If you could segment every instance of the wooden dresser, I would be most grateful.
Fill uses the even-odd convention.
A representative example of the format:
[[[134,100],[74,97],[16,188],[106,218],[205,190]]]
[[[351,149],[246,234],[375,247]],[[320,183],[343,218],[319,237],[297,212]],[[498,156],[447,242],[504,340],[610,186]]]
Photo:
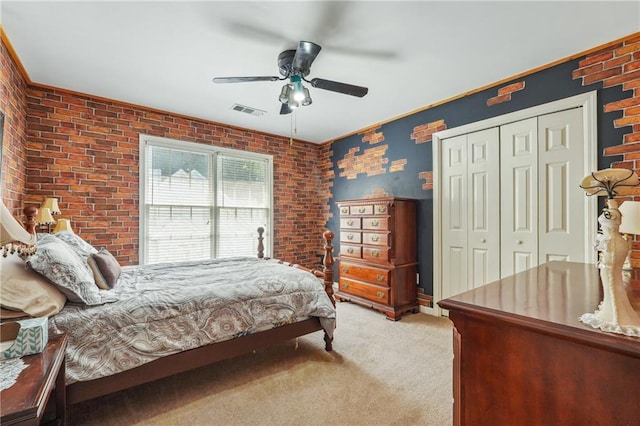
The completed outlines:
[[[416,200],[386,197],[342,201],[338,202],[340,217],[340,254],[338,258],[339,288],[335,295],[336,299],[358,303],[370,307],[386,314],[388,319],[397,320],[407,311],[418,312],[417,293],[417,244],[416,221]]]
[[[640,338],[604,332],[579,322],[582,313],[594,312],[603,297],[597,268],[590,264],[563,262],[551,262],[441,301],[437,304],[449,311],[449,316],[454,324],[454,363],[453,367],[454,425],[512,425],[516,424],[539,425],[638,425],[640,421]],[[640,311],[639,272],[627,273],[629,294],[636,309]]]

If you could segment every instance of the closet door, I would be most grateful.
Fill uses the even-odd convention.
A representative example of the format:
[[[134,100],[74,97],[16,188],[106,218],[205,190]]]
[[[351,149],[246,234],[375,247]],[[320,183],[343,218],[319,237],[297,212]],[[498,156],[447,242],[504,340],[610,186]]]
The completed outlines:
[[[500,126],[500,163],[501,185],[500,197],[501,215],[501,277],[506,277],[538,265],[538,152],[537,117],[528,119]]]
[[[448,284],[446,297],[486,284],[499,278],[500,270],[500,252],[499,225],[500,221],[499,202],[499,132],[497,127],[443,140],[443,172],[442,177],[443,199],[443,242],[442,262],[443,280]]]
[[[577,186],[584,176],[584,160],[585,154],[583,120],[583,113],[581,107],[538,117],[539,154],[539,264],[557,260],[586,262],[584,247],[585,233],[584,192]]]
[[[468,153],[467,182],[469,195],[468,200],[468,240],[469,274],[468,279],[470,288],[475,288],[496,280],[500,279],[500,214],[499,207],[500,203],[499,148],[499,131],[497,127],[469,134],[467,140]]]
[[[443,230],[442,237],[442,280],[447,284],[444,288],[444,298],[466,291],[468,287],[467,272],[468,268],[467,255],[467,219],[468,215],[467,194],[467,134],[443,140],[442,145],[442,207],[443,217],[442,226]]]

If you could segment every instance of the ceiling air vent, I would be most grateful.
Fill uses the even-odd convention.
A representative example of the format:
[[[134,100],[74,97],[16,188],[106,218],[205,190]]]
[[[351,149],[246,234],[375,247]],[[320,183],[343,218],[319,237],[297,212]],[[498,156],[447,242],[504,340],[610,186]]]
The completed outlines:
[[[266,111],[261,110],[254,108],[238,104],[234,104],[231,108],[233,110],[244,113],[256,116],[262,116]]]

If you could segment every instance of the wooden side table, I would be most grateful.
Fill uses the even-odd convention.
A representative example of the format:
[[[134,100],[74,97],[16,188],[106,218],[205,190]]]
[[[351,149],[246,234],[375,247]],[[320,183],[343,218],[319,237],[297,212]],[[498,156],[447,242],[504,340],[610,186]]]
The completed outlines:
[[[42,353],[24,356],[23,360],[27,366],[21,373],[14,385],[0,392],[0,424],[5,425],[38,425],[41,421],[51,394],[55,391],[56,424],[64,425],[66,412],[65,369],[64,363],[67,338],[65,334],[49,335],[49,342]]]

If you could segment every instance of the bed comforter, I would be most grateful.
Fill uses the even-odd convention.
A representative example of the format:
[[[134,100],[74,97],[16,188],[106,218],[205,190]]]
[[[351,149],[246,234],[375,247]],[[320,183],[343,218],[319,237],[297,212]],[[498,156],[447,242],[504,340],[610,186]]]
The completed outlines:
[[[168,355],[303,320],[310,317],[319,317],[324,330],[331,336],[335,327],[335,309],[325,291],[323,283],[311,273],[269,260],[250,258],[229,258],[213,260],[124,267],[116,286],[108,292],[118,301],[97,306],[90,306],[68,303],[62,311],[48,320],[50,333],[67,332],[69,341],[66,360],[66,384],[78,381],[87,381],[118,373]]]

